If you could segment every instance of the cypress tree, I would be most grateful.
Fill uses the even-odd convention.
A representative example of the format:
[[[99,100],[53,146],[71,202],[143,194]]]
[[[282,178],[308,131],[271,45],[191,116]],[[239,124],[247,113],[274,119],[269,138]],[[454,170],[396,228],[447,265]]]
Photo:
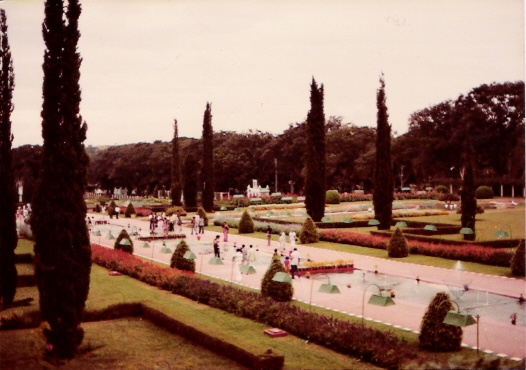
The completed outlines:
[[[73,357],[84,336],[84,331],[80,326],[89,290],[91,263],[91,251],[89,237],[85,221],[86,207],[83,196],[86,190],[88,157],[83,144],[86,137],[87,126],[80,115],[80,88],[79,84],[81,59],[76,47],[79,37],[78,24],[81,8],[77,0],[69,0],[66,15],[67,25],[63,18],[63,1],[49,0],[45,4],[45,17],[43,27],[43,36],[45,44],[42,119],[43,147],[41,169],[33,205],[31,224],[35,238],[35,272],[40,298],[41,317],[51,326],[43,332],[52,348],[51,355],[66,358]]]
[[[374,178],[373,205],[374,205],[375,217],[380,223],[377,228],[380,230],[389,230],[392,217],[392,205],[394,186],[391,159],[391,127],[388,122],[388,116],[386,102],[384,77],[382,73],[380,79],[380,88],[377,92],[377,127],[376,150],[376,160]]]
[[[202,151],[203,155],[202,159],[201,176],[201,180],[203,184],[202,199],[202,205],[206,212],[212,212],[214,204],[214,174],[213,151],[213,132],[212,123],[211,104],[207,103],[204,115],[202,137],[202,143],[203,147]]]
[[[462,227],[471,228],[474,233],[469,235],[465,234],[464,239],[475,240],[475,219],[477,207],[477,202],[475,194],[476,190],[474,180],[473,168],[470,160],[469,159],[464,173],[463,185],[461,195],[461,223]]]
[[[13,136],[11,132],[11,114],[13,110],[12,99],[14,84],[14,74],[8,37],[5,11],[0,8],[0,129],[0,244],[0,300],[5,305],[11,304],[16,293],[17,279],[17,272],[15,264],[15,251],[17,244],[16,220],[15,216],[16,208],[16,197],[12,163],[12,144]]]
[[[182,206],[181,199],[181,193],[182,189],[181,182],[181,175],[180,154],[180,150],[178,136],[178,128],[177,121],[178,120],[174,119],[174,135],[172,143],[172,158],[171,181],[171,197],[172,205],[178,206]]]
[[[314,222],[319,222],[324,215],[325,205],[325,166],[326,162],[325,155],[325,134],[324,97],[324,92],[323,83],[319,89],[313,77],[311,87],[311,97],[310,95],[311,108],[308,113],[305,127],[306,131],[305,166],[305,203],[307,212]]]
[[[183,192],[185,204],[186,207],[196,207],[197,171],[197,162],[195,157],[193,154],[189,154],[186,158],[184,164],[184,183]]]

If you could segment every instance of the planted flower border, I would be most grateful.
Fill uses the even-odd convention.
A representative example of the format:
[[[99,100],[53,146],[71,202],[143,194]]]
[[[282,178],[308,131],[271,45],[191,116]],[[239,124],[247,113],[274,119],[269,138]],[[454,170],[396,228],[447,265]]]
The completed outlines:
[[[509,267],[511,259],[513,254],[509,250],[497,249],[476,245],[468,245],[462,246],[443,244],[439,244],[408,240],[409,249],[411,254],[418,254],[448,259],[479,263],[494,266]],[[356,245],[370,248],[381,249],[386,249],[389,238],[374,235],[334,229],[320,230],[320,241],[335,242],[335,243]]]
[[[233,314],[280,328],[294,335],[336,351],[388,369],[398,369],[404,364],[418,357],[404,340],[400,340],[390,332],[385,332],[331,317],[307,311],[295,305],[277,302],[256,292],[246,291],[230,285],[223,285],[198,277],[194,274],[156,265],[124,252],[92,244],[92,256],[93,262],[108,269],[116,271],[157,287]]]
[[[157,240],[176,239],[184,239],[186,238],[186,234],[168,234],[170,235],[148,236],[143,236],[136,238],[139,240],[143,241],[147,241],[149,242],[153,240]]]

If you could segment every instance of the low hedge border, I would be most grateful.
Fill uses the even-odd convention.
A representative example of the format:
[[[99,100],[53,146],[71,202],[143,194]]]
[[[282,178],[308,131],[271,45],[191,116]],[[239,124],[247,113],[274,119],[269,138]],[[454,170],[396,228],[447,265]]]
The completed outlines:
[[[233,314],[285,330],[291,334],[318,344],[330,349],[388,369],[399,369],[401,365],[418,357],[409,347],[405,340],[399,340],[394,334],[366,327],[346,321],[307,311],[295,305],[277,302],[268,297],[264,297],[259,293],[248,291],[229,285],[224,285],[197,277],[193,274],[155,265],[123,252],[92,244],[92,257],[94,263],[136,278],[147,283]]]
[[[33,255],[30,253],[23,253],[19,254],[15,254],[15,263],[33,263]]]
[[[258,355],[218,338],[212,336],[171,317],[155,309],[141,303],[136,302],[115,304],[100,310],[84,311],[83,322],[92,322],[117,319],[129,317],[143,317],[158,326],[172,333],[180,336],[192,341],[196,344],[205,348],[215,353],[229,358],[236,362],[253,369],[278,370],[282,368],[284,364],[284,356],[275,354],[270,352]],[[2,325],[0,325],[0,330],[11,330],[37,328],[41,323],[41,316],[40,311],[30,311],[21,316],[16,315],[10,318],[2,318]]]

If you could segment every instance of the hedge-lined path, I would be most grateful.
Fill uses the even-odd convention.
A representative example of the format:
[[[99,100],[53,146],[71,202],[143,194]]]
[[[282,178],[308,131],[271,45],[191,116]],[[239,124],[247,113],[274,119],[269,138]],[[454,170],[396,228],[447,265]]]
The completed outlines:
[[[526,284],[524,280],[501,277],[427,266],[354,254],[298,245],[301,257],[317,261],[345,260],[353,259],[355,268],[368,271],[375,271],[375,265],[380,273],[414,279],[418,276],[422,281],[443,286],[445,292],[450,292],[443,282],[455,279],[462,281],[471,281],[470,289],[518,298],[520,294],[526,295]],[[526,333],[525,318],[518,313],[518,325],[498,321],[481,316],[479,342],[480,348],[513,357],[522,358],[526,356]],[[328,280],[321,277],[313,279],[302,278],[293,280],[294,298],[309,303],[312,294],[312,304],[347,313],[361,317],[364,291],[339,285],[341,294],[327,294],[318,292],[319,286]],[[196,262],[196,271],[211,276],[229,281],[233,278],[236,283],[231,260],[234,242],[239,246],[245,244],[247,248],[251,244],[262,254],[272,254],[275,248],[279,248],[279,243],[273,240],[268,248],[266,240],[238,235],[229,235],[228,251],[224,252],[224,242],[221,234],[221,250],[225,265],[210,265],[208,261],[212,255],[198,255]],[[413,331],[419,331],[421,320],[428,306],[411,301],[395,298],[396,305],[384,308],[366,304],[364,317],[376,320]],[[151,243],[153,248],[142,248],[143,242],[135,240],[134,254],[168,264],[172,255],[161,253],[162,241]],[[241,284],[257,289],[268,266],[256,264],[256,273],[242,276]],[[120,218],[109,220],[112,225],[137,227],[143,230],[143,236],[149,229],[149,222],[144,220]],[[476,346],[476,325],[464,328],[463,342],[472,347]],[[112,248],[115,241],[106,239],[106,233],[99,237],[91,235],[91,242]],[[205,231],[200,242],[211,244],[218,232]],[[197,237],[190,235],[189,227],[183,227],[183,231],[192,243],[197,243]],[[166,243],[173,251],[179,240],[171,240]],[[371,293],[377,293],[374,286],[365,293],[366,302]],[[100,215],[88,214],[97,220],[102,219]],[[452,269],[457,261],[451,261]]]

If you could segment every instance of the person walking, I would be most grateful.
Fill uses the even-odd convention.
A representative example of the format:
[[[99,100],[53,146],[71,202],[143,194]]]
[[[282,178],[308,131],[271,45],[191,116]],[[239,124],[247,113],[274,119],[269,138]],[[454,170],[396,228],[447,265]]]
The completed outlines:
[[[291,255],[291,259],[290,263],[291,267],[291,271],[290,269],[292,279],[294,279],[295,272],[299,279],[300,277],[298,267],[300,260],[300,255],[296,248],[294,248],[294,250]]]
[[[177,217],[177,224],[179,228],[179,232],[182,232],[182,219],[180,214],[178,214]]]
[[[248,265],[253,267],[256,259],[256,254],[255,250],[254,250],[252,245],[250,245],[247,253]]]
[[[199,232],[197,233],[201,234],[204,234],[204,227],[205,225],[204,218],[200,217],[199,220]]]
[[[117,205],[115,208],[116,219],[119,219],[120,209],[119,205],[118,207]]]
[[[295,231],[293,230],[292,229],[289,233],[289,242],[291,246],[292,251],[293,250],[295,249],[296,235]]]
[[[214,255],[216,258],[220,258],[220,254],[219,241],[220,236],[218,235],[217,235],[213,242]]]
[[[225,222],[223,222],[223,228],[224,242],[228,242],[228,238],[229,228],[228,224]]]
[[[287,272],[288,273],[290,273],[290,260],[288,256],[286,258],[285,256],[284,265]]]
[[[169,219],[165,218],[162,220],[163,224],[163,232],[166,237],[168,234],[168,220]]]
[[[267,226],[266,235],[267,233],[268,246],[272,245],[271,244],[272,229],[271,229],[270,225]]]
[[[242,260],[242,264],[245,264],[247,262],[248,258],[248,253],[246,249],[245,250],[245,245],[243,244],[241,248],[241,252],[243,257]]]
[[[196,225],[196,221],[195,216],[193,216],[191,222],[191,235],[195,234],[194,233],[194,231],[197,235]]]
[[[281,233],[279,237],[279,241],[281,249],[284,251],[286,247],[286,235],[284,231],[281,231]]]
[[[240,282],[242,278],[241,275],[240,266],[242,262],[243,255],[240,249],[237,249],[237,250],[234,256],[233,257],[233,269],[235,270],[236,274],[236,281]]]

